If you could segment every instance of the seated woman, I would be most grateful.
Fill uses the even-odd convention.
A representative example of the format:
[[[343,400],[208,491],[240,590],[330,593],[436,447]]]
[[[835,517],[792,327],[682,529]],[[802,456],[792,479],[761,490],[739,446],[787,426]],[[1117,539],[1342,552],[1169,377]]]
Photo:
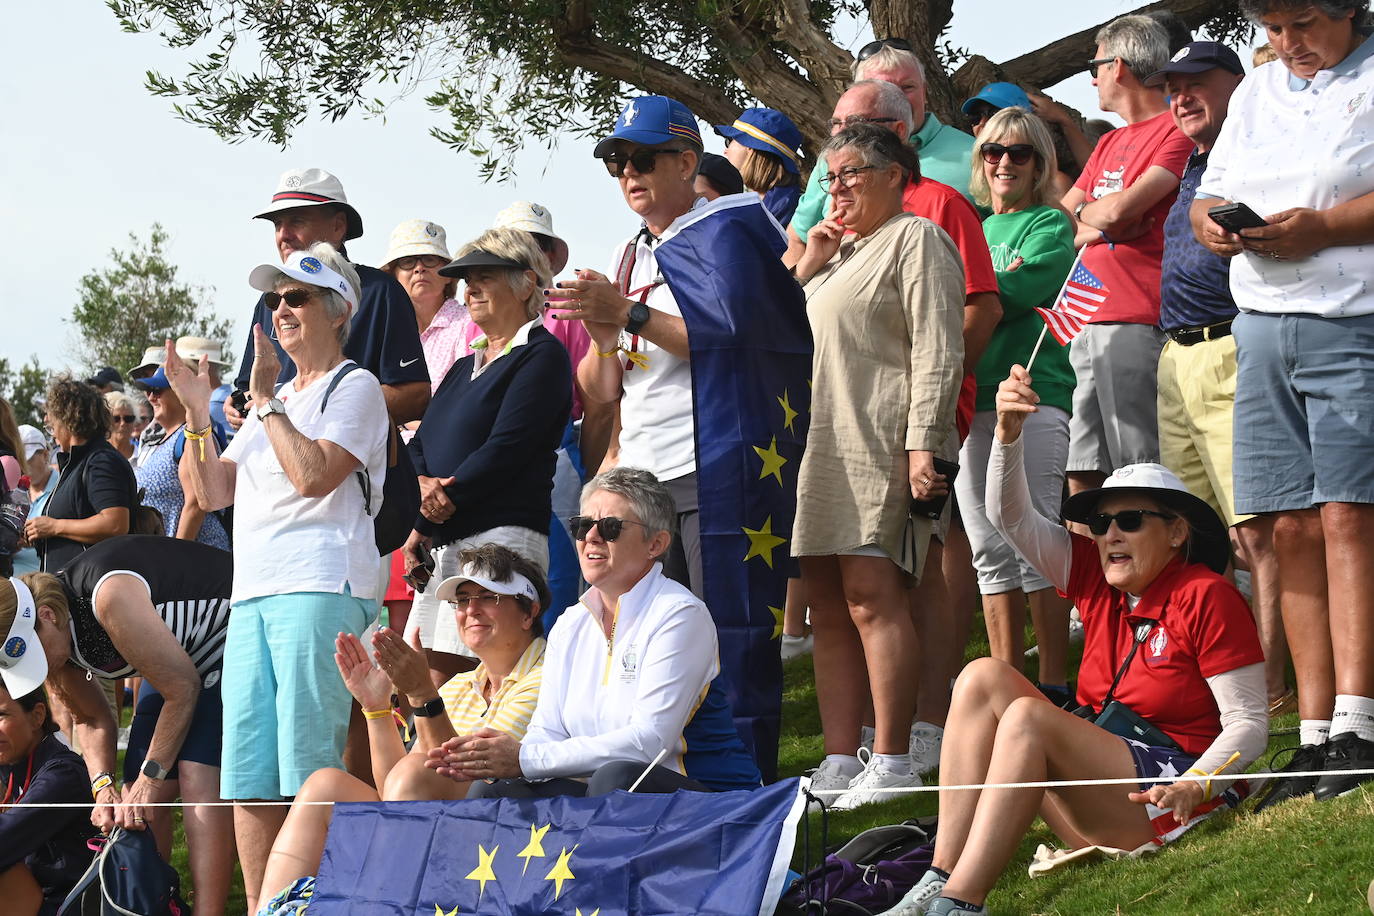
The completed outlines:
[[[539,693],[545,649],[539,616],[550,596],[542,574],[533,562],[501,545],[487,544],[461,552],[461,574],[445,579],[436,590],[438,600],[451,603],[459,633],[481,662],[475,670],[457,675],[435,691],[423,652],[406,644],[397,630],[384,628],[373,637],[375,665],[360,640],[349,633],[338,634],[335,659],[345,683],[367,717],[372,772],[380,791],[338,768],[316,770],[305,782],[296,801],[458,800],[466,796],[469,784],[445,779],[425,766],[426,752],[450,738],[483,728],[518,740],[524,736]],[[287,889],[263,906],[268,913],[283,905],[286,895],[301,894],[300,880],[318,871],[333,810],[329,805],[293,804],[268,858],[263,887],[269,892]],[[392,692],[405,695],[414,710],[418,737],[408,755],[390,715]]]
[[[26,587],[12,579],[0,583],[0,612],[9,611],[10,625],[0,630],[6,650],[0,659],[0,783],[4,788],[0,800],[0,899],[5,913],[26,916],[53,914],[93,858],[86,841],[96,832],[89,822],[91,796],[84,761],[54,736],[57,729],[49,714],[42,686],[48,665],[33,635],[34,602]],[[84,803],[86,807],[45,808],[34,805]]]
[[[582,490],[581,515],[572,519],[582,574],[591,586],[578,605],[561,616],[550,633],[543,689],[523,741],[489,729],[449,740],[429,753],[428,765],[450,779],[472,783],[466,797],[546,797],[558,795],[595,795],[629,787],[645,773],[638,792],[671,792],[681,788],[702,791],[756,788],[761,776],[736,731],[720,679],[716,628],[708,610],[689,590],[664,576],[660,560],[671,544],[675,507],[667,488],[646,470],[618,466],[593,478]],[[661,765],[649,767],[662,751]]]
[[[997,395],[997,425],[988,474],[988,516],[1004,538],[1081,609],[1086,639],[1078,683],[1078,700],[1099,714],[1113,699],[1149,723],[1153,744],[1127,739],[1054,705],[1010,664],[989,658],[971,663],[957,681],[941,758],[941,781],[950,785],[1139,777],[1142,791],[1130,793],[1117,785],[942,792],[939,830],[932,867],[891,913],[986,913],[984,901],[1038,812],[1068,846],[1103,845],[1129,849],[1172,841],[1221,804],[1239,800],[1220,780],[1158,782],[1159,776],[1241,773],[1266,747],[1268,719],[1262,653],[1250,609],[1232,584],[1221,576],[1229,557],[1225,526],[1216,513],[1161,466],[1145,464],[1118,469],[1100,489],[1079,493],[1065,502],[1064,517],[1088,524],[1092,539],[1071,534],[1033,509],[1023,461],[1022,425],[1039,400],[1023,367],[1013,366]]]

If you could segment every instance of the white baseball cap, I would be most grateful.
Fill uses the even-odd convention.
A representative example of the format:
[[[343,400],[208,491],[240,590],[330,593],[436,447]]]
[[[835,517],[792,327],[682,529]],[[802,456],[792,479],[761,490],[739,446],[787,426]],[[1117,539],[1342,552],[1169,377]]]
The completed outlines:
[[[550,259],[551,273],[556,275],[566,266],[569,258],[569,248],[566,242],[555,233],[550,212],[547,208],[536,203],[525,201],[517,201],[501,211],[491,227],[495,229],[515,229],[546,236],[552,240],[554,251]]]
[[[24,447],[26,460],[33,457],[36,452],[48,449],[48,443],[46,437],[42,431],[28,424],[18,426],[20,437]]]
[[[400,258],[411,256],[436,255],[447,260],[452,259],[446,244],[446,234],[443,227],[431,221],[418,219],[403,222],[393,229],[389,241],[389,247],[382,264],[387,265]]]
[[[281,276],[286,276],[299,281],[338,292],[350,304],[350,315],[357,310],[358,294],[345,278],[305,251],[293,251],[283,264],[262,264],[252,270],[248,281],[253,288],[263,292],[273,292]]]
[[[281,175],[270,206],[255,215],[255,219],[270,219],[273,214],[285,210],[329,204],[339,205],[346,211],[348,220],[345,241],[360,237],[363,233],[361,216],[348,202],[340,180],[328,171],[316,168],[290,169]]]
[[[46,654],[36,634],[36,608],[32,593],[20,579],[11,577],[8,581],[15,592],[18,600],[17,612],[8,632],[0,643],[0,677],[12,698],[27,696],[42,685],[48,672],[48,664]]]
[[[471,582],[499,595],[523,596],[538,603],[538,593],[533,583],[522,574],[512,571],[511,577],[506,580],[497,580],[481,575],[473,564],[466,565],[461,574],[449,577],[441,582],[436,592],[437,600],[450,601],[455,597],[458,587],[467,582]]]

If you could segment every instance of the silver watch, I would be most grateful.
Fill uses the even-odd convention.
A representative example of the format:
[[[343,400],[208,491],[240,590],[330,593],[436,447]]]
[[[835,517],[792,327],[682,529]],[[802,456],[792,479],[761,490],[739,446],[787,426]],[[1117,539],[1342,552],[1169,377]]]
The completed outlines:
[[[150,758],[145,760],[140,770],[141,775],[153,780],[166,780],[169,770]]]
[[[260,421],[264,421],[269,415],[278,414],[286,415],[286,410],[284,404],[280,399],[272,396],[267,403],[257,409],[257,416]]]

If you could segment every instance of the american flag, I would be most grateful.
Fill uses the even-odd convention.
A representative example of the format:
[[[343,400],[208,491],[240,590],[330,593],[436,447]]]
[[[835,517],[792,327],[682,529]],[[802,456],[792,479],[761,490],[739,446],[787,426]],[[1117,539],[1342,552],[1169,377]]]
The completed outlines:
[[[1077,260],[1052,309],[1037,306],[1037,310],[1060,345],[1068,345],[1080,332],[1107,299],[1109,291],[1102,282]]]

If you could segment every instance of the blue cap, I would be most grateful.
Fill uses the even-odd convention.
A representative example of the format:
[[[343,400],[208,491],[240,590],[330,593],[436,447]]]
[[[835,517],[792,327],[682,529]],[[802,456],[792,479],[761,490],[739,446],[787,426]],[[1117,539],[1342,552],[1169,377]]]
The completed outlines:
[[[171,387],[168,379],[165,373],[165,368],[161,366],[152,374],[141,379],[136,380],[135,385],[142,388],[157,390],[168,389]]]
[[[802,145],[802,134],[790,118],[781,112],[770,108],[746,108],[731,125],[715,125],[714,129],[717,134],[747,147],[777,156],[781,159],[786,170],[794,174],[799,173],[799,160],[797,149]]]
[[[688,141],[696,150],[701,150],[703,145],[695,117],[687,107],[677,100],[662,96],[640,96],[629,101],[617,119],[612,133],[597,144],[593,155],[601,159],[612,151],[614,141],[621,140],[649,146],[681,139]]]
[[[975,102],[985,102],[1000,110],[1013,107],[1020,107],[1029,111],[1033,109],[1029,97],[1019,86],[1006,82],[994,82],[986,85],[974,96],[965,101],[961,107],[962,113],[969,115]]]

